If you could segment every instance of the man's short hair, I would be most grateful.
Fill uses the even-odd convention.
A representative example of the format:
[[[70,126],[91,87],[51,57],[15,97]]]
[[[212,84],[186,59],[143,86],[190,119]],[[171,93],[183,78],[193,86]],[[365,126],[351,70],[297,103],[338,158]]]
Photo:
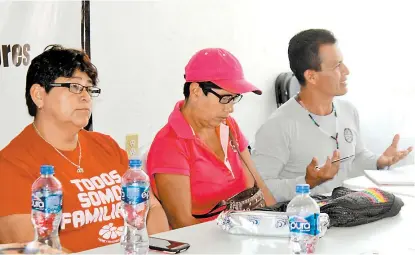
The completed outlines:
[[[309,70],[321,71],[321,60],[319,56],[319,52],[320,46],[327,44],[335,44],[337,41],[332,32],[324,29],[310,29],[301,32],[297,34],[291,39],[289,43],[288,52],[290,67],[292,71],[298,80],[301,85],[305,85],[304,71]]]
[[[98,81],[98,75],[96,67],[91,62],[89,58],[85,52],[79,50],[66,48],[60,45],[50,45],[45,48],[44,52],[39,55],[32,60],[27,72],[25,96],[29,114],[34,117],[37,113],[37,107],[33,101],[30,94],[30,90],[33,84],[38,84],[44,87],[47,93],[52,89],[48,85],[60,77],[71,77],[77,69],[78,70],[87,74],[92,81],[93,85],[96,85]]]

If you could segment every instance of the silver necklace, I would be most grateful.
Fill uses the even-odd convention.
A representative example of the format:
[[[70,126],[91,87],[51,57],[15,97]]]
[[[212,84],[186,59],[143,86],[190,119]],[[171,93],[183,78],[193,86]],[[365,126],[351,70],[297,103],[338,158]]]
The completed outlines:
[[[78,138],[78,143],[80,152],[79,153],[79,160],[78,164],[76,164],[69,159],[62,153],[45,139],[41,134],[34,123],[34,121],[32,124],[37,133],[42,139],[56,150],[60,155],[77,168],[77,173],[84,173],[84,171],[82,167],[79,165],[81,165],[82,151],[81,145],[79,140]]]

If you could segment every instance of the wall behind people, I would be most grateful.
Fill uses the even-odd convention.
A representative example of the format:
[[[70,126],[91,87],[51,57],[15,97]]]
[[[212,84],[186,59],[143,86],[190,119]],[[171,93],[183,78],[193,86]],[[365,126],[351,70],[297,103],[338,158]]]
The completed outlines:
[[[25,1],[21,2],[11,1],[0,1],[0,132],[0,150],[5,146],[27,125],[32,121],[28,113],[25,101],[25,82],[27,69],[32,59],[44,50],[47,45],[59,43],[69,47],[81,48],[81,1],[61,2],[33,2]]]
[[[325,28],[333,31],[338,39],[347,64],[351,71],[348,82],[350,93],[345,97],[353,102],[360,111],[362,131],[370,148],[379,154],[391,140],[395,132],[400,132],[403,137],[402,145],[413,143],[415,135],[414,93],[413,59],[415,59],[413,26],[415,19],[411,12],[410,1],[396,1],[392,4],[384,1],[369,1],[335,4],[331,1],[271,1],[173,0],[167,1],[143,1],[123,3],[93,2],[91,7],[92,47],[95,62],[99,69],[103,94],[96,102],[94,129],[114,135],[117,141],[123,144],[125,133],[139,132],[141,144],[149,144],[157,131],[166,121],[175,102],[182,98],[182,91],[184,67],[193,53],[204,47],[223,47],[234,53],[242,62],[247,78],[264,91],[262,96],[247,94],[235,108],[234,116],[249,139],[253,141],[255,132],[275,108],[273,83],[278,73],[289,70],[287,51],[288,41],[296,33],[307,28]]]

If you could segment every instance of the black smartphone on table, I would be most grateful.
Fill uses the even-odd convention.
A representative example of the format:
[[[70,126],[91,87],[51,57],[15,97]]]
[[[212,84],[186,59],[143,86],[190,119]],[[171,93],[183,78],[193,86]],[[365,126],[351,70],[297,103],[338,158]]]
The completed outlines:
[[[190,248],[190,244],[176,241],[153,237],[149,237],[149,248],[153,250],[161,251],[171,253],[175,253],[175,254],[183,252]]]

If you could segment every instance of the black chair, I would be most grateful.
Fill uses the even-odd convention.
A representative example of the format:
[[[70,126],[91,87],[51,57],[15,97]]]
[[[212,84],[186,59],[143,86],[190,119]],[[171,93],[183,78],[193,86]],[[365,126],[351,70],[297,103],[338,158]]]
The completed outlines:
[[[300,85],[297,79],[292,72],[285,72],[280,74],[279,74],[275,82],[275,92],[277,107],[279,107],[287,101],[292,97],[296,95],[300,90]]]

